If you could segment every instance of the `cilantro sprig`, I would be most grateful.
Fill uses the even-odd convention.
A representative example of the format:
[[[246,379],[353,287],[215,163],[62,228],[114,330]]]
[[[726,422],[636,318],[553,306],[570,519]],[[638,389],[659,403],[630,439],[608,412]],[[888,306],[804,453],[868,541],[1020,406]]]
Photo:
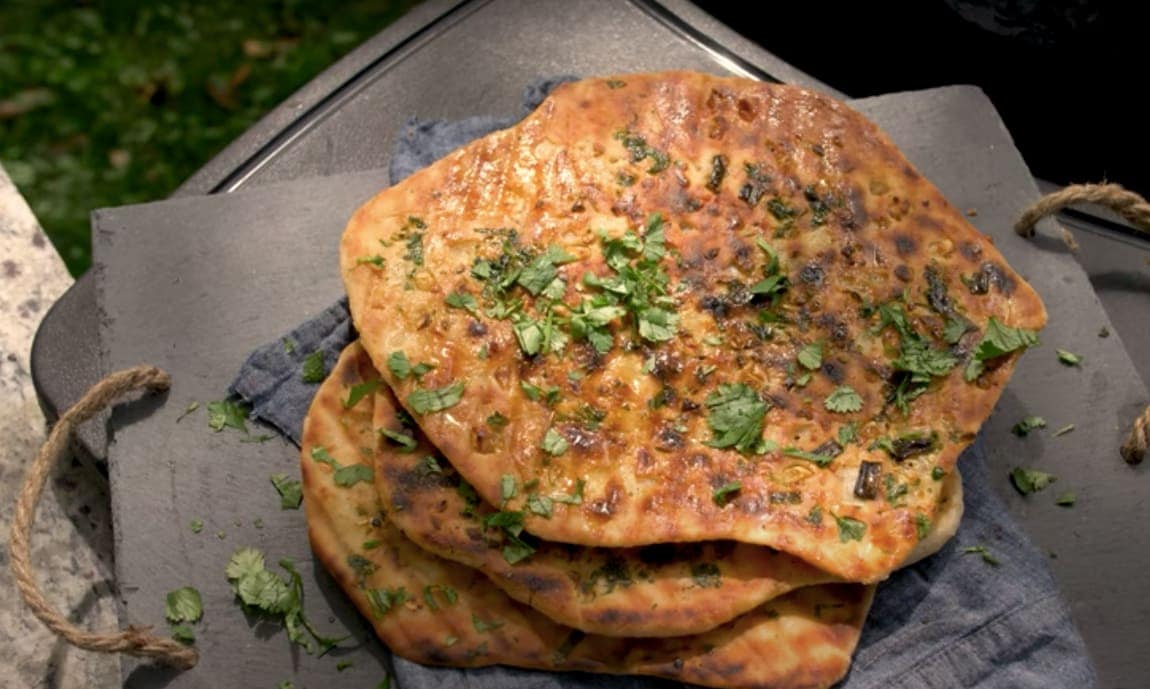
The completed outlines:
[[[708,410],[707,422],[714,436],[705,444],[717,448],[733,448],[742,454],[759,453],[765,450],[765,442],[762,436],[764,419],[770,405],[765,401],[750,387],[742,383],[730,384],[723,383],[705,399],[705,405]]]
[[[318,650],[321,656],[348,637],[334,638],[320,634],[304,613],[302,579],[291,560],[286,558],[279,560],[279,565],[288,575],[286,579],[266,568],[264,554],[260,551],[251,547],[235,550],[225,570],[225,575],[236,596],[247,611],[271,618],[278,618],[282,623],[290,640],[303,648],[310,654]]]

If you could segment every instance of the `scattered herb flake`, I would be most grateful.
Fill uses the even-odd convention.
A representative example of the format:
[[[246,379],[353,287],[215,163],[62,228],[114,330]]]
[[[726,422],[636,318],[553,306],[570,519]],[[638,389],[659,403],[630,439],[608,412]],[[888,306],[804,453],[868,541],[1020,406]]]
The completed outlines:
[[[763,444],[762,432],[764,418],[770,406],[752,389],[743,383],[735,384],[720,384],[717,389],[709,394],[704,402],[709,412],[707,422],[714,436],[705,444],[717,448],[733,447],[738,451],[744,454],[761,451]]]
[[[289,479],[287,475],[283,474],[274,474],[269,477],[271,482],[281,497],[281,510],[298,509],[302,502],[302,486],[300,481],[296,479]]]
[[[1047,422],[1043,417],[1037,416],[1027,416],[1013,426],[1012,431],[1016,436],[1023,437],[1028,435],[1030,431],[1047,427]]]
[[[336,485],[342,487],[350,487],[360,482],[373,483],[374,476],[372,467],[364,464],[357,463],[341,467],[333,473],[333,479]]]
[[[1016,490],[1022,495],[1028,495],[1044,489],[1057,480],[1056,476],[1052,474],[1038,470],[1015,467],[1010,474],[1011,481]]]
[[[472,295],[460,292],[456,292],[449,295],[445,298],[446,305],[452,308],[463,309],[470,313],[474,316],[478,317],[479,313],[477,301]]]
[[[327,374],[324,358],[324,354],[322,350],[315,350],[304,359],[301,370],[301,378],[304,383],[314,384],[323,382]]]
[[[978,546],[971,546],[963,548],[963,554],[979,554],[984,562],[992,566],[1000,566],[1000,561],[991,554],[985,546],[980,545]]]
[[[342,672],[352,667],[353,665],[353,661],[347,660],[337,662],[336,667],[337,672]]]
[[[852,422],[839,427],[837,434],[837,439],[839,444],[844,446],[854,442],[857,440],[857,423]]]
[[[417,389],[408,394],[406,400],[408,404],[415,413],[424,414],[441,411],[452,407],[460,402],[465,386],[463,381],[455,381],[449,385],[434,389]]]
[[[488,425],[496,428],[501,428],[505,426],[509,423],[509,419],[505,416],[498,412],[494,412],[487,417],[486,422]]]
[[[171,636],[177,641],[186,645],[194,644],[195,640],[195,634],[193,628],[186,624],[178,624],[171,627]]]
[[[815,371],[821,368],[822,364],[822,342],[815,342],[805,346],[798,352],[797,359],[800,364],[805,368],[811,371]]]
[[[201,519],[195,518],[190,521],[190,527],[192,532],[196,534],[201,533],[204,527],[204,523]]]
[[[412,434],[405,430],[399,431],[395,431],[385,428],[378,429],[379,434],[402,447],[402,452],[412,452],[418,447],[418,443]]]
[[[833,515],[837,524],[840,542],[845,543],[849,541],[861,541],[866,531],[866,524],[863,522],[850,517],[841,517],[837,515]]]
[[[192,401],[187,405],[182,413],[176,418],[175,422],[178,423],[184,418],[194,412],[199,408],[200,404],[196,401]]]
[[[991,360],[1017,350],[1031,347],[1038,343],[1038,337],[1035,331],[1004,325],[991,316],[983,337],[975,348],[973,355],[964,372],[964,378],[969,382],[978,378],[984,370],[983,362]]]
[[[1075,505],[1076,501],[1076,494],[1072,491],[1067,491],[1058,496],[1055,502],[1056,505],[1064,507],[1071,507]]]
[[[248,417],[250,409],[241,402],[226,399],[208,403],[207,407],[209,427],[214,431],[219,432],[226,428],[232,428],[247,433],[248,429],[245,422]]]
[[[1071,432],[1076,429],[1074,424],[1069,424],[1062,427],[1055,431],[1053,434],[1054,437],[1058,437],[1066,434]]]
[[[939,466],[932,467],[931,476],[932,480],[937,481],[942,480],[946,474],[946,472],[943,468]]]
[[[203,617],[203,609],[201,595],[195,587],[186,586],[169,592],[166,597],[165,616],[170,623],[191,622],[196,622]]]
[[[785,447],[781,452],[786,456],[793,457],[810,461],[821,467],[828,466],[834,459],[834,455],[826,454],[821,454],[814,452],[806,451],[793,447]]]
[[[515,497],[517,491],[516,488],[516,481],[514,476],[509,474],[502,475],[500,484],[501,488],[501,499],[505,502]]]
[[[1070,366],[1078,366],[1082,363],[1082,358],[1081,356],[1064,349],[1057,349],[1056,353],[1059,361],[1065,365]]]
[[[404,586],[395,589],[381,588],[365,589],[364,592],[367,598],[374,617],[381,618],[408,600],[409,596]]]
[[[822,508],[818,505],[813,505],[805,519],[809,523],[816,526],[820,526],[822,522]]]
[[[827,410],[836,413],[853,413],[861,410],[863,405],[863,399],[854,389],[846,385],[841,385],[831,392],[825,400],[824,405]]]
[[[737,481],[731,481],[713,490],[712,496],[713,502],[720,507],[724,507],[730,500],[733,496],[741,490],[741,483]]]
[[[381,383],[378,378],[373,380],[365,381],[351,386],[348,396],[343,402],[343,407],[349,410],[364,398],[373,393],[378,389]]]
[[[473,612],[472,617],[473,627],[477,633],[484,633],[498,629],[504,626],[505,622],[494,620],[486,621],[480,618]]]
[[[559,456],[565,453],[569,447],[568,441],[557,431],[553,428],[549,428],[545,434],[540,446],[544,451],[554,456]]]
[[[931,521],[924,513],[917,513],[915,518],[916,534],[919,541],[924,540],[929,535],[931,527]]]
[[[718,588],[722,587],[721,570],[717,564],[709,562],[698,562],[691,565],[691,576],[696,585],[702,588]]]

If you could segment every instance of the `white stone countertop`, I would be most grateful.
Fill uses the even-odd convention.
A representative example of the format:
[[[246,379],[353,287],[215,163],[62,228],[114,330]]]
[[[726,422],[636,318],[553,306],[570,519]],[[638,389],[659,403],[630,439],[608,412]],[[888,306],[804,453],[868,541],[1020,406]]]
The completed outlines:
[[[95,688],[116,686],[120,681],[119,657],[76,650],[59,640],[25,608],[10,574],[8,542],[15,501],[27,465],[45,436],[46,423],[33,390],[30,369],[30,350],[37,327],[52,303],[73,283],[71,277],[21,195],[0,165],[0,440],[0,566],[0,687],[53,688]],[[81,627],[101,631],[119,626],[114,600],[111,522],[106,478],[90,467],[73,459],[56,468],[44,492],[36,517],[31,545],[34,565],[47,598]]]

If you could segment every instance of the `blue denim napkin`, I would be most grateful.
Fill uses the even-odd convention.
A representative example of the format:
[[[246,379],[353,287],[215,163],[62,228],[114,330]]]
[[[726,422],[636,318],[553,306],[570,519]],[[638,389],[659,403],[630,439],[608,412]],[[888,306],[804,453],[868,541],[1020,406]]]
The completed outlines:
[[[1093,689],[1096,674],[1043,555],[1032,545],[990,487],[990,480],[1006,481],[988,474],[981,437],[958,461],[964,480],[965,515],[956,537],[936,555],[896,573],[879,587],[848,677],[838,686],[842,689]],[[276,427],[298,444],[302,423],[317,385],[302,382],[300,372],[305,357],[320,350],[329,371],[343,347],[356,338],[343,300],[276,341],[252,353],[229,390],[252,404],[252,416]],[[681,683],[647,678],[527,671],[499,666],[472,670],[428,667],[394,658],[396,689],[580,689],[603,688],[648,689],[680,687]],[[398,139],[389,171],[393,184],[478,136],[513,124],[514,119],[474,118],[456,122],[410,120]],[[529,113],[562,78],[534,82],[525,90],[523,113]],[[965,549],[982,546],[989,557]]]

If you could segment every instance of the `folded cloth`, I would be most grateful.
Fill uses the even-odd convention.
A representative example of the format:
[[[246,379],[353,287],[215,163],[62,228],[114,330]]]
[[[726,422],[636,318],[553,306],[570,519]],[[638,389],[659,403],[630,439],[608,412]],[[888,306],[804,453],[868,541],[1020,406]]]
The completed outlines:
[[[843,689],[1032,689],[1091,689],[1096,683],[1094,670],[1043,554],[1032,545],[993,492],[981,438],[958,461],[964,480],[965,513],[956,537],[935,555],[896,573],[879,587],[848,677],[839,685]],[[270,423],[297,443],[316,384],[303,383],[300,373],[304,359],[319,350],[329,371],[342,348],[356,337],[343,300],[291,332],[252,353],[229,390],[252,405],[252,417]],[[578,673],[546,673],[503,667],[464,670],[430,667],[394,658],[397,689],[579,689],[601,687],[636,689],[683,686],[675,682],[636,677],[611,677]],[[456,123],[409,121],[399,138],[389,172],[393,183],[479,136],[514,123],[512,119],[473,118]],[[533,83],[524,93],[524,114],[532,110],[561,78]]]

